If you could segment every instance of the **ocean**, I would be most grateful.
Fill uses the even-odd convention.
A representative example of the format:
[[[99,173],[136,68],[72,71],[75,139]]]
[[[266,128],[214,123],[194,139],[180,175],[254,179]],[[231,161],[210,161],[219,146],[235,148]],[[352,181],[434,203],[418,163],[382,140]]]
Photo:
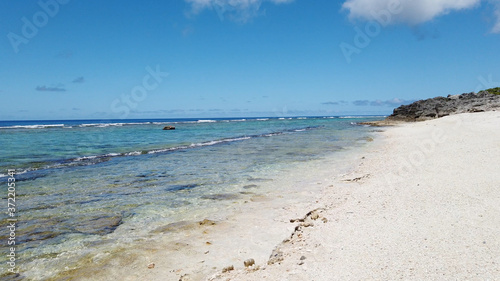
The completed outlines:
[[[263,183],[270,181],[290,167],[364,145],[374,129],[356,124],[362,121],[380,120],[382,117],[346,117],[227,118],[205,119],[91,120],[21,121],[0,121],[0,184],[4,185],[2,196],[6,212],[1,213],[3,225],[9,225],[9,219],[16,219],[15,238],[16,267],[19,271],[16,279],[43,280],[55,278],[64,272],[88,265],[88,260],[94,260],[104,253],[118,253],[118,247],[140,247],[140,241],[152,236],[158,227],[198,218],[209,212],[224,212],[225,203],[246,199],[246,195]],[[7,207],[8,170],[15,170],[15,213],[9,216]],[[4,228],[0,238],[5,244],[11,234]],[[9,261],[9,256],[1,254],[0,260],[3,265]],[[161,130],[166,125],[175,126],[176,130]],[[2,278],[9,280],[14,276],[3,273]]]

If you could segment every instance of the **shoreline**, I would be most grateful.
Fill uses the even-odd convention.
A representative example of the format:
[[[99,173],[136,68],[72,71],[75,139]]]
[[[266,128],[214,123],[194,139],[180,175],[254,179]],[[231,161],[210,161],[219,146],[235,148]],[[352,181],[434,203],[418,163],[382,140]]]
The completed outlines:
[[[71,277],[79,280],[98,275],[105,279],[120,276],[148,276],[157,272],[166,274],[172,270],[203,276],[219,271],[229,263],[240,264],[242,259],[228,257],[240,254],[241,247],[249,248],[244,253],[258,253],[250,257],[258,260],[267,260],[270,253],[266,250],[283,240],[281,231],[291,231],[288,224],[278,225],[274,222],[275,213],[284,212],[280,208],[313,202],[320,190],[316,182],[308,188],[315,192],[303,192],[304,185],[298,184],[308,178],[315,179],[321,167],[308,168],[308,163],[342,151],[352,151],[370,141],[373,128],[355,125],[353,121],[375,119],[361,119],[331,120],[323,118],[307,120],[284,120],[189,125],[183,132],[165,140],[180,143],[185,139],[201,138],[214,140],[241,135],[249,136],[230,143],[212,141],[212,145],[166,153],[132,155],[128,157],[115,157],[95,164],[48,170],[46,174],[35,172],[16,178],[23,186],[20,195],[27,204],[23,210],[23,222],[20,226],[19,252],[22,259],[19,276],[35,280],[54,280]],[[105,133],[105,143],[112,143],[111,151],[130,140],[143,142],[146,134],[149,140],[162,141],[166,133],[150,125],[137,127],[84,128],[89,141]],[[31,135],[48,136],[61,141],[45,149],[49,152],[73,147],[60,145],[76,138],[72,130],[54,129],[12,131],[13,139],[27,138]],[[247,220],[247,225],[263,226],[263,217],[267,229],[276,228],[276,238],[270,238],[257,229],[250,231],[240,223]],[[229,232],[242,241],[232,246],[221,239]],[[126,132],[127,138],[120,138]],[[227,263],[221,259],[227,256]],[[246,244],[254,239],[254,244]]]
[[[256,267],[247,269],[237,268],[233,271],[211,275],[207,280],[339,280],[393,280],[397,279],[428,280],[493,280],[500,276],[500,194],[498,187],[500,177],[495,168],[500,155],[498,140],[500,136],[500,112],[485,112],[460,114],[417,123],[411,123],[387,128],[367,150],[357,155],[363,159],[351,173],[332,176],[328,180],[333,188],[325,188],[320,199],[310,211],[317,210],[304,218],[284,241],[276,245],[269,263],[258,262]]]
[[[425,122],[411,123],[372,130],[373,138],[366,139],[367,144],[354,146],[344,152],[334,152],[319,159],[297,164],[286,169],[269,171],[269,175],[262,174],[257,189],[250,187],[244,201],[230,200],[221,201],[227,208],[223,213],[212,210],[207,213],[201,213],[189,220],[161,226],[137,247],[131,247],[125,239],[117,252],[104,252],[99,256],[90,258],[85,266],[74,270],[69,269],[57,278],[71,277],[77,280],[105,280],[118,278],[125,280],[283,280],[335,280],[456,279],[482,280],[500,275],[500,240],[492,233],[500,228],[500,191],[494,189],[500,181],[500,175],[496,174],[494,159],[500,158],[498,147],[500,112],[488,112],[450,116]],[[256,264],[246,269],[244,262],[252,258]],[[485,190],[473,188],[476,182],[484,183]],[[461,171],[471,171],[470,175]],[[278,177],[269,176],[278,173]]]
[[[124,280],[180,280],[203,280],[208,276],[220,272],[226,267],[231,265],[238,269],[243,269],[245,260],[254,259],[257,264],[267,262],[272,249],[293,231],[296,226],[289,219],[303,217],[310,209],[318,208],[318,202],[330,176],[330,170],[319,171],[326,166],[334,166],[338,172],[347,171],[354,161],[344,159],[356,157],[357,151],[364,150],[371,138],[364,137],[345,150],[328,153],[332,155],[289,165],[278,170],[271,169],[255,178],[254,186],[248,186],[242,196],[245,200],[227,198],[220,202],[225,208],[222,213],[216,210],[207,210],[192,217],[188,220],[157,226],[157,230],[148,237],[144,239],[140,247],[130,247],[126,241],[117,252],[106,252],[73,270],[68,270],[57,276],[57,278],[71,277],[80,280],[106,280],[119,277]]]

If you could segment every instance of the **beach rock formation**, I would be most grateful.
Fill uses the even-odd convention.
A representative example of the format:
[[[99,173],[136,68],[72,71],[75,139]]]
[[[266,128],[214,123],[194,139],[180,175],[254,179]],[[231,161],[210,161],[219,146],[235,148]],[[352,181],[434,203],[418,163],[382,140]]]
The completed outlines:
[[[479,92],[480,93],[466,93],[459,95],[450,95],[447,97],[438,97],[424,100],[420,100],[408,105],[403,105],[393,110],[393,114],[388,117],[387,120],[394,121],[422,121],[460,113],[492,111],[500,109],[500,88],[495,88]]]
[[[173,126],[166,126],[162,129],[165,130],[175,130],[175,127]]]
[[[78,232],[86,234],[103,235],[109,234],[113,232],[122,222],[122,215],[97,215],[89,219],[79,222],[74,226],[74,230]]]

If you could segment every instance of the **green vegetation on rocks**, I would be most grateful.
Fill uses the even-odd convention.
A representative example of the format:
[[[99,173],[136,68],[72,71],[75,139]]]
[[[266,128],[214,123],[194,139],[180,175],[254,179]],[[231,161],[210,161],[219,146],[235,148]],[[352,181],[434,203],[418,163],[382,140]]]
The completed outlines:
[[[486,91],[490,93],[491,94],[500,95],[500,87],[495,87],[497,88],[491,88],[484,91]]]

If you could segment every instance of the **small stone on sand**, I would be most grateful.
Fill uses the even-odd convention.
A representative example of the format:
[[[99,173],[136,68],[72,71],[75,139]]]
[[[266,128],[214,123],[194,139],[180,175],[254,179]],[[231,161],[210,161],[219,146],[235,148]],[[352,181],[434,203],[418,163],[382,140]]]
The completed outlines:
[[[244,260],[244,265],[245,267],[249,267],[255,264],[255,263],[254,259],[250,258],[252,259],[249,259],[245,261]]]
[[[234,266],[232,265],[230,266],[228,266],[222,269],[222,273],[224,273],[234,270]]]
[[[208,219],[205,219],[201,221],[200,220],[199,225],[213,225],[217,224],[213,221]]]

